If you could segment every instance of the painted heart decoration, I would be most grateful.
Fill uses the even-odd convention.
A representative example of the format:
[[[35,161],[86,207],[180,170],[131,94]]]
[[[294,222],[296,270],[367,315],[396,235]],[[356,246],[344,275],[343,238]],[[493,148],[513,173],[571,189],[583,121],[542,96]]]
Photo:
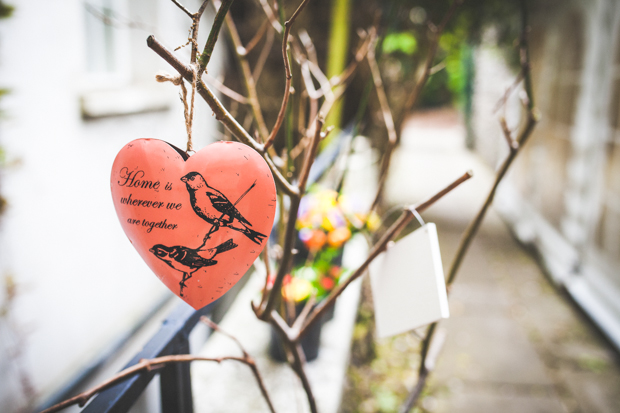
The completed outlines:
[[[111,175],[111,189],[114,205],[123,230],[144,261],[168,288],[197,310],[223,295],[243,276],[263,249],[272,227],[276,205],[276,191],[271,171],[262,157],[250,147],[236,142],[218,142],[207,146],[190,157],[183,151],[163,141],[152,139],[139,139],[131,142],[121,149],[114,162]]]

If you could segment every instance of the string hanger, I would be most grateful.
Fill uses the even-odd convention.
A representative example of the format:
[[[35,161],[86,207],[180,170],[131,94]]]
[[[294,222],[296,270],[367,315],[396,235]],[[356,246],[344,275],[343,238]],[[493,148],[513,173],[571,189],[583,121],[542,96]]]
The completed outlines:
[[[166,82],[170,82],[181,87],[181,100],[184,106],[184,113],[187,136],[187,145],[186,152],[196,152],[193,150],[192,135],[195,97],[197,84],[197,69],[196,65],[192,63],[189,68],[192,70],[192,83],[191,81],[192,89],[190,102],[188,105],[187,96],[187,89],[184,83],[184,78],[180,75],[175,77],[167,73],[160,73],[156,75],[156,80],[161,83]]]
[[[426,224],[419,213],[418,212],[415,208],[411,208],[411,211],[416,219],[420,225],[420,227],[424,227]]]

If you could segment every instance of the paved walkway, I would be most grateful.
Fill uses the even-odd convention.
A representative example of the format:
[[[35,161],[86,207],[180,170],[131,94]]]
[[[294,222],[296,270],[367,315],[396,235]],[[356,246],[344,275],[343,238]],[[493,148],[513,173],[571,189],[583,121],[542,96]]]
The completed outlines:
[[[436,412],[563,412],[620,412],[620,364],[618,356],[600,336],[591,324],[563,293],[556,290],[541,271],[533,256],[516,243],[499,217],[491,210],[462,267],[450,297],[451,318],[441,324],[448,334],[429,388],[429,394],[421,403],[426,410]],[[475,177],[441,200],[423,215],[424,219],[437,224],[445,269],[449,265],[463,230],[482,202],[491,184],[492,172],[477,156],[463,149],[464,130],[456,114],[449,111],[438,111],[420,115],[407,124],[400,149],[396,152],[386,193],[390,204],[418,203],[469,169],[474,171]]]

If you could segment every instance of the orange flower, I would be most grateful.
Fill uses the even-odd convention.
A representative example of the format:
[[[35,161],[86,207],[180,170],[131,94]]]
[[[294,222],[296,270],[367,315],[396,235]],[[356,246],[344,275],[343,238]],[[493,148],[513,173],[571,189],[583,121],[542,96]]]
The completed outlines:
[[[326,235],[323,231],[319,230],[314,230],[311,235],[304,243],[308,249],[312,251],[316,251],[322,248],[325,243],[327,239]]]
[[[343,243],[347,241],[351,236],[351,231],[346,227],[340,227],[342,228],[337,228],[331,231],[330,232],[327,237],[327,240],[330,246],[337,248],[341,247]]]

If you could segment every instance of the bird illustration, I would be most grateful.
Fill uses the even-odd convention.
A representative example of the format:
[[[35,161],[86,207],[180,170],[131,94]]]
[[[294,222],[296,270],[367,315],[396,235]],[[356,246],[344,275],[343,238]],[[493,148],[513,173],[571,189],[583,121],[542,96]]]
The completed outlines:
[[[231,238],[216,247],[204,250],[198,249],[193,249],[182,246],[167,246],[160,244],[155,245],[148,250],[172,268],[183,273],[183,277],[180,283],[180,296],[183,297],[183,289],[188,286],[184,283],[191,278],[194,272],[201,268],[217,264],[217,261],[213,259],[220,253],[236,248],[237,246]]]
[[[222,192],[208,185],[203,176],[197,172],[190,172],[180,179],[185,183],[190,196],[190,202],[195,213],[213,226],[204,239],[203,245],[213,232],[217,231],[220,226],[226,227],[242,233],[256,244],[260,245],[266,235],[247,227],[252,225],[239,211],[236,207],[237,203],[254,187],[255,183],[233,204]],[[238,227],[233,225],[235,219],[241,225]]]

